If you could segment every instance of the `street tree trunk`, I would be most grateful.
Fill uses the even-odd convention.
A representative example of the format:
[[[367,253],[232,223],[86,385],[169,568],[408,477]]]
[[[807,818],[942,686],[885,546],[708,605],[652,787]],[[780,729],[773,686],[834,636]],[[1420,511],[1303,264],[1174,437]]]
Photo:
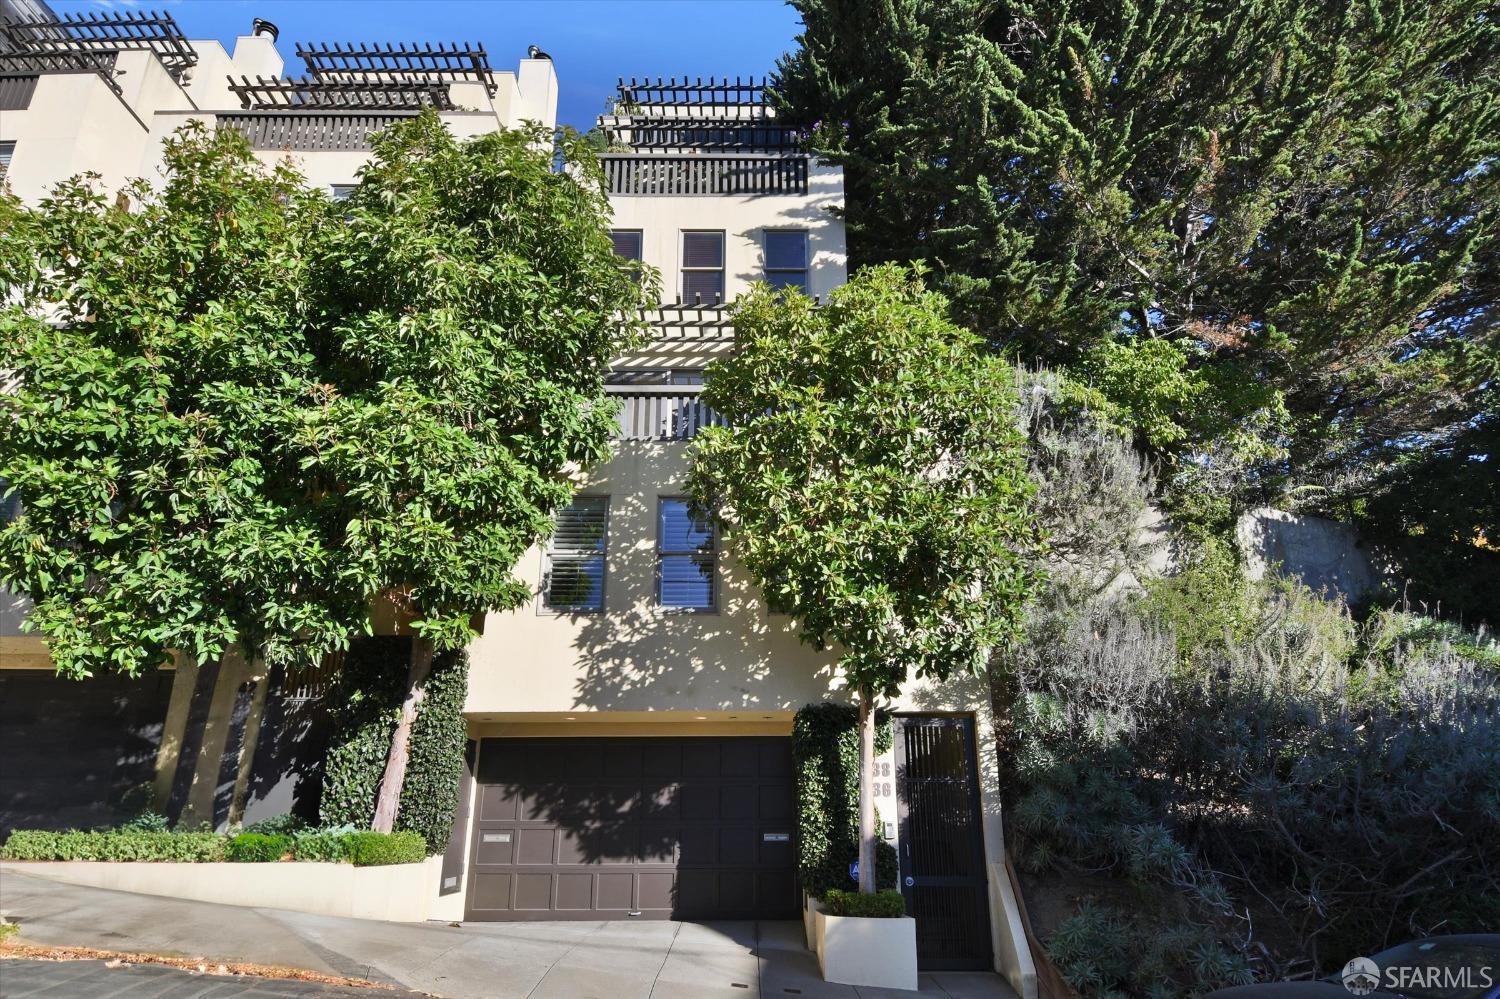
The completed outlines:
[[[425,694],[425,686],[431,671],[435,650],[431,640],[417,636],[413,636],[406,690],[399,719],[392,737],[386,764],[381,781],[371,828],[378,832],[392,832],[399,807],[400,797],[409,756],[410,738],[419,705]]]
[[[859,817],[858,888],[861,893],[874,893],[876,889],[875,808],[872,786],[874,771],[875,743],[875,727],[873,693],[870,688],[864,687],[859,690],[858,724],[859,748]]]

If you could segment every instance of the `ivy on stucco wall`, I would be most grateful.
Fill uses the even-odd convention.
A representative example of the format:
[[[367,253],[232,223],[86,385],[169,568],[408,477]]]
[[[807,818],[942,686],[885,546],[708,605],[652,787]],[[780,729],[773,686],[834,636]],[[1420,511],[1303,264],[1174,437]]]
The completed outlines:
[[[378,789],[403,696],[410,649],[408,638],[382,636],[356,640],[348,651],[332,699],[330,740],[323,781],[320,816],[323,825],[351,824],[367,828],[373,816]],[[450,836],[464,761],[466,728],[462,712],[467,687],[468,657],[463,651],[438,653],[412,731],[410,754],[394,829],[421,833],[431,855],[445,852]]]
[[[802,889],[820,898],[830,889],[852,889],[849,866],[858,856],[858,796],[859,784],[857,710],[849,706],[825,703],[805,706],[794,717],[792,749],[797,801],[797,860]],[[895,887],[899,876],[895,848],[881,839],[877,844],[877,888]],[[884,753],[892,746],[893,730],[888,717],[877,716],[876,753]]]

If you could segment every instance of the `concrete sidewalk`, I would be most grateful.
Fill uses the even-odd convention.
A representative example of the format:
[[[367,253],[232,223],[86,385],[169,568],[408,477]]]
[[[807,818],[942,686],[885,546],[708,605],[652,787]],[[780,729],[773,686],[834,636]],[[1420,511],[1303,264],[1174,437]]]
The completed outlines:
[[[848,987],[824,982],[795,922],[542,922],[447,924],[397,924],[203,903],[66,885],[23,874],[12,865],[0,872],[0,915],[20,925],[22,938],[28,942],[290,966],[342,976],[361,978],[454,999],[504,997],[535,999],[786,999],[792,995],[811,999],[910,999],[917,993]],[[999,976],[979,973],[934,973],[921,976],[921,996],[937,999],[1015,999]]]

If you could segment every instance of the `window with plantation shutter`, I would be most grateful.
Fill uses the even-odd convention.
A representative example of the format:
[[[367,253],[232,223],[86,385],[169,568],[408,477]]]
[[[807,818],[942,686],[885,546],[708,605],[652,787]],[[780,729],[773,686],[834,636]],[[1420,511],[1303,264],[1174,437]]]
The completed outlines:
[[[684,498],[663,498],[659,501],[657,593],[659,606],[679,609],[712,610],[715,606],[714,574],[716,557],[715,531],[711,519],[696,509]]]
[[[722,302],[725,294],[724,277],[724,231],[685,231],[683,235],[682,254],[682,300],[687,303],[704,304]]]
[[[804,230],[766,230],[764,248],[765,280],[774,288],[796,287],[805,291],[807,287],[808,253],[808,233]]]
[[[545,606],[549,610],[570,612],[603,611],[609,503],[608,497],[576,497],[571,505],[558,513],[556,530],[549,546],[543,590]]]
[[[0,141],[0,180],[3,180],[8,172],[14,152],[16,144],[14,141]]]

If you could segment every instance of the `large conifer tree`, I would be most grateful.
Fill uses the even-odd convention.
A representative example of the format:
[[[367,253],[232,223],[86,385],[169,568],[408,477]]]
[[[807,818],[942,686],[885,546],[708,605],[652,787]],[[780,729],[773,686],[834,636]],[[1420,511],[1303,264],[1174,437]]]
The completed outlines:
[[[1399,451],[1449,441],[1480,416],[1480,388],[1493,379],[1500,129],[1500,10],[1494,3],[1325,0],[1074,0],[793,0],[806,21],[798,51],[783,60],[776,80],[786,112],[815,127],[815,147],[846,166],[852,262],[926,258],[962,322],[1026,357],[1079,366],[1126,408],[1147,441],[1165,450],[1208,452],[1225,440],[1252,458],[1254,485],[1351,482],[1356,496]]]

